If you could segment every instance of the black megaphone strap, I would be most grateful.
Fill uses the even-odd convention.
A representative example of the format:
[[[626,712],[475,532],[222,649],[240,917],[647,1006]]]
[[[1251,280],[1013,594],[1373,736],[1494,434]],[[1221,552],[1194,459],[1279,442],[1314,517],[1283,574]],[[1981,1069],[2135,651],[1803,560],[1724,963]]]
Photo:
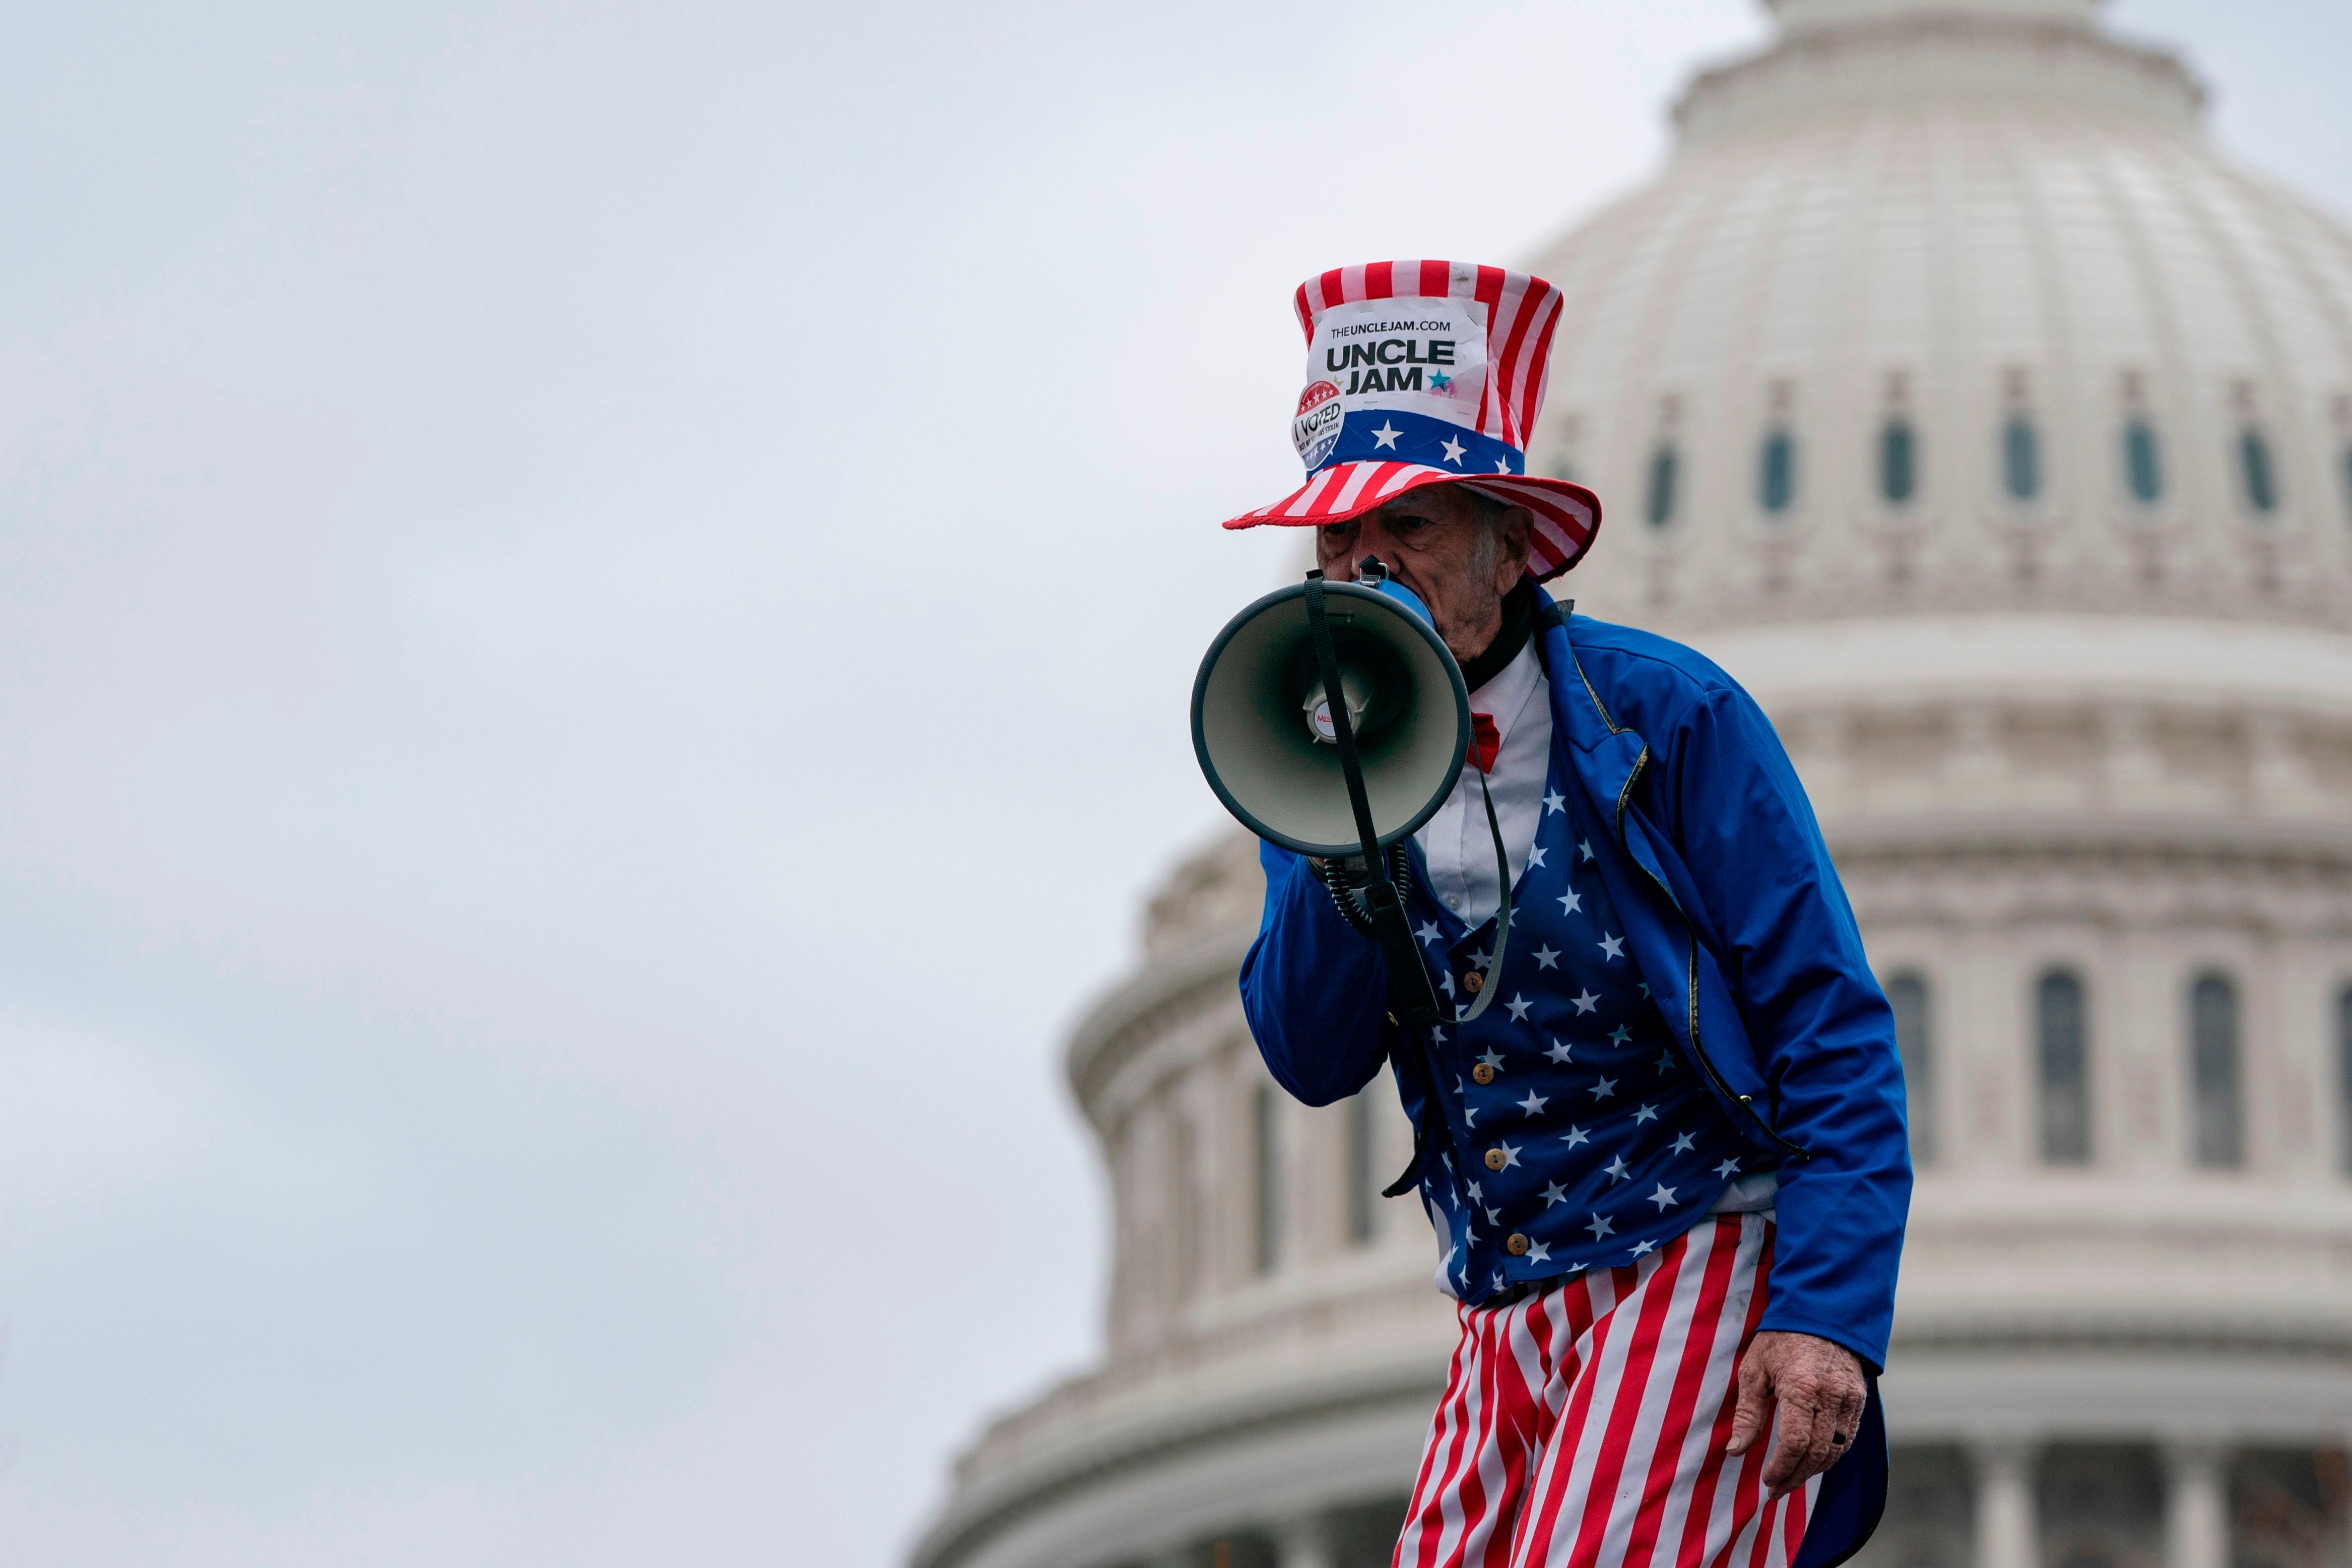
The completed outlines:
[[[1443,1023],[1435,992],[1410,930],[1401,898],[1392,883],[1378,873],[1382,862],[1325,605],[1325,581],[1320,571],[1307,574],[1305,595],[1309,628],[1364,860],[1370,873],[1363,896],[1374,936],[1386,959],[1394,1018],[1408,1030],[1408,1048],[1391,1053],[1415,1080],[1422,1096],[1422,1113],[1415,1122],[1413,1155],[1405,1171],[1381,1195],[1400,1196],[1414,1187],[1431,1148],[1451,1142],[1435,1085],[1414,1030]],[[1489,798],[1486,807],[1499,858],[1501,840]],[[1504,897],[1507,907],[1507,873],[1506,861]]]

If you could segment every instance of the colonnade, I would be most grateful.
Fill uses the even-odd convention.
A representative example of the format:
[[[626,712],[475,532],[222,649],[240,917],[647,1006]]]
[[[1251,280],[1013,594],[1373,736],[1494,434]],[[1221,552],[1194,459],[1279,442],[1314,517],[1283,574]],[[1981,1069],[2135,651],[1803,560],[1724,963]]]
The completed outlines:
[[[1334,1514],[1309,1511],[1224,1538],[1173,1549],[1148,1561],[1147,1568],[1373,1568],[1368,1558],[1375,1544],[1366,1538],[1345,1543],[1345,1532]],[[1388,1559],[1383,1550],[1376,1560],[1381,1568],[1386,1568]],[[1396,1510],[1402,1513],[1404,1500],[1395,1499]]]
[[[1973,1492],[1973,1561],[1945,1564],[1943,1568],[2061,1568],[2043,1563],[2042,1524],[2039,1502],[2039,1462],[2048,1446],[2023,1439],[1998,1437],[1965,1444]],[[2218,1443],[2182,1441],[2157,1445],[2164,1487],[2162,1568],[2229,1568],[2231,1554],[2227,1447]],[[1147,1560],[1147,1568],[1370,1568],[1387,1560],[1369,1541],[1356,1540],[1343,1549],[1342,1533],[1329,1514],[1311,1513],[1260,1525],[1221,1540],[1188,1543]],[[1890,1533],[1901,1521],[1890,1512]]]
[[[2042,1544],[2035,1468],[2042,1446],[2020,1439],[1990,1439],[1967,1446],[1974,1481],[1974,1568],[2041,1568]],[[2158,1445],[2164,1481],[2163,1568],[2229,1568],[2230,1550],[2225,1447],[2217,1443],[2183,1441]]]

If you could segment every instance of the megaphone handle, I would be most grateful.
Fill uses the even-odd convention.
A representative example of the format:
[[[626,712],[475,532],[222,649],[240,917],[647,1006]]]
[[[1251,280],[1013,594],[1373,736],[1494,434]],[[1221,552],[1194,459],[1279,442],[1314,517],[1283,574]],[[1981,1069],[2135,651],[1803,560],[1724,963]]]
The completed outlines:
[[[1318,875],[1342,917],[1360,935],[1376,936],[1363,895],[1347,879],[1346,862],[1335,858],[1318,861]],[[1402,842],[1390,846],[1386,862],[1380,872],[1397,887],[1402,900],[1410,885],[1410,860]]]

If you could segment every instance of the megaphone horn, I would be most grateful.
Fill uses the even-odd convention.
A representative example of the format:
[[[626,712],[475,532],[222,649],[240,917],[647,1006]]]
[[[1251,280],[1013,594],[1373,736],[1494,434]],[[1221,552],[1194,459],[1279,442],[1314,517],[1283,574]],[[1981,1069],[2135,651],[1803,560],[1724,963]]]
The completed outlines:
[[[1229,812],[1254,834],[1293,851],[1318,858],[1361,856],[1362,847],[1340,763],[1338,728],[1314,644],[1304,583],[1271,593],[1244,608],[1220,631],[1202,662],[1192,691],[1192,723],[1196,756],[1213,791]],[[1354,741],[1373,830],[1382,848],[1415,832],[1443,805],[1461,773],[1473,730],[1462,672],[1412,591],[1379,574],[1370,582],[1318,584],[1339,676],[1341,703]]]

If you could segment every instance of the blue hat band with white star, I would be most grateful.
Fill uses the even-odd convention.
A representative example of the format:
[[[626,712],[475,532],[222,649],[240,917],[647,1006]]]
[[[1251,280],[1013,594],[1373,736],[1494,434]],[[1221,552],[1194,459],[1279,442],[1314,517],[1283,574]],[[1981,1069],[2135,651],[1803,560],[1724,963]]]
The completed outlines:
[[[1328,468],[1353,462],[1403,462],[1464,475],[1525,473],[1525,454],[1508,443],[1453,422],[1422,414],[1392,409],[1356,409],[1346,414],[1338,438],[1321,462],[1307,469],[1309,477]]]

